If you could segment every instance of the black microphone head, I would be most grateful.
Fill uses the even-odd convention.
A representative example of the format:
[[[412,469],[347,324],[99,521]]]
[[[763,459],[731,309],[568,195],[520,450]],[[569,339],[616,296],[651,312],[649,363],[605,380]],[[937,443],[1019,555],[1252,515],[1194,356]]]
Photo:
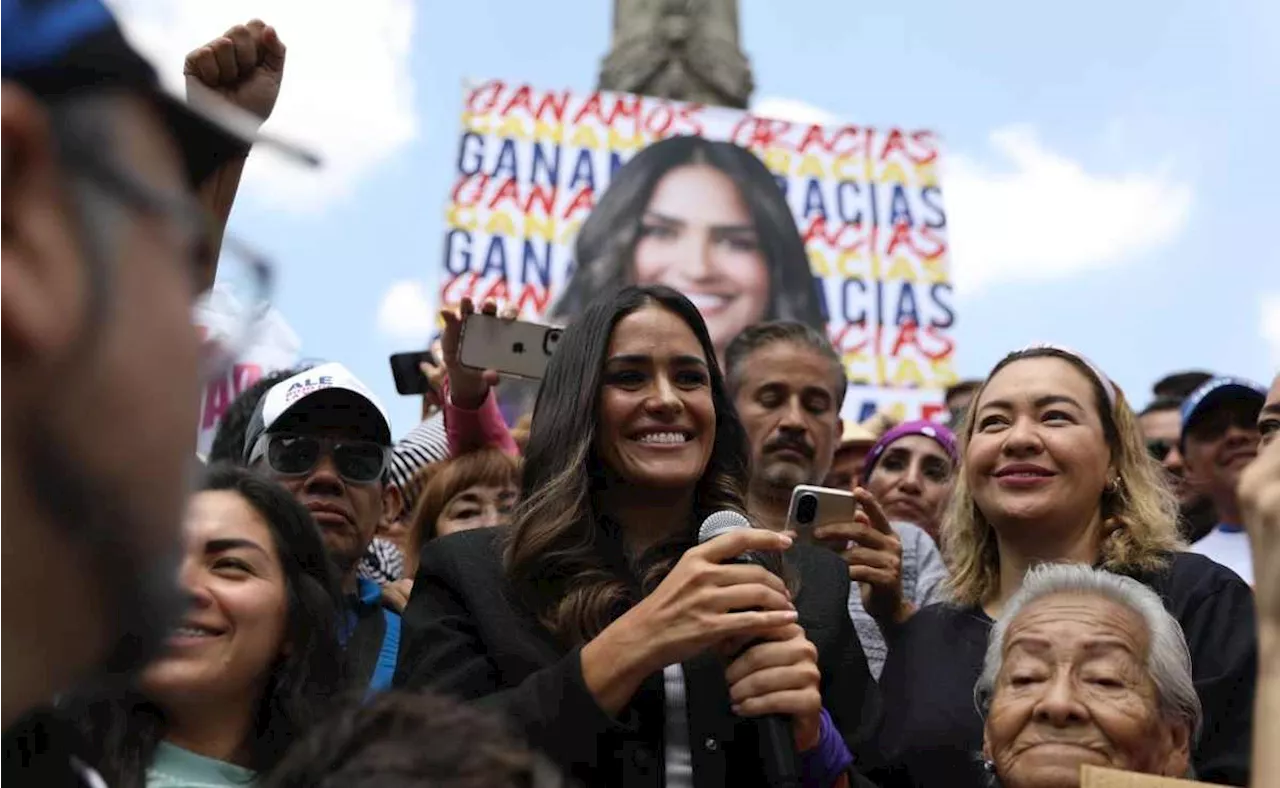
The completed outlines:
[[[700,527],[698,537],[698,543],[703,544],[716,537],[735,529],[752,527],[750,521],[741,513],[730,510],[719,510],[706,517]]]

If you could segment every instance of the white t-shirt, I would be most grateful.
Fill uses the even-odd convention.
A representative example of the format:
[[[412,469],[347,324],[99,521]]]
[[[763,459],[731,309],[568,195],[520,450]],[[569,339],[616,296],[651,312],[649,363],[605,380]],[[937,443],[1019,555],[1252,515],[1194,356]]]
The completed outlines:
[[[1254,583],[1250,545],[1247,532],[1240,527],[1219,525],[1189,548],[1191,552],[1203,555],[1232,570],[1252,587]]]

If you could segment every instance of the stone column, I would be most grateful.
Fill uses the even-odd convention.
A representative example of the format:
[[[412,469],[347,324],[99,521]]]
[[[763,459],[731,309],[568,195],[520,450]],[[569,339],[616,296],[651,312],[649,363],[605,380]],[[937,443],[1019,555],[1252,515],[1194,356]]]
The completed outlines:
[[[754,87],[750,64],[740,47],[737,0],[615,0],[611,49],[602,63],[598,85],[600,89],[745,109]]]

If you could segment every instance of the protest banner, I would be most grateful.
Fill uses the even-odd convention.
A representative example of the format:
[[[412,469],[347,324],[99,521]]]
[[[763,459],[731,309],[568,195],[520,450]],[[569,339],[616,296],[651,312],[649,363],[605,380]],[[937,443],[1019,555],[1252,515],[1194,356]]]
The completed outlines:
[[[207,381],[201,394],[200,419],[197,430],[197,451],[202,457],[208,453],[223,415],[241,393],[264,376],[297,365],[300,359],[301,340],[277,309],[270,308],[256,321],[251,330],[252,341],[238,353],[224,374]],[[204,333],[205,343],[216,342],[219,304],[215,298],[211,306],[200,310],[197,315],[197,323]]]
[[[942,416],[942,389],[956,380],[953,367],[955,314],[948,260],[947,219],[938,182],[939,142],[931,131],[851,125],[811,125],[758,117],[747,112],[626,94],[553,90],[493,80],[465,85],[454,182],[446,205],[440,303],[449,307],[466,298],[495,298],[518,306],[523,319],[565,322],[602,287],[627,282],[668,284],[685,293],[702,311],[719,353],[741,328],[763,319],[793,319],[823,328],[843,359],[850,385],[842,416],[860,421],[881,410],[903,418]],[[736,204],[748,227],[712,225],[699,244],[688,240],[699,219],[670,214],[693,194],[706,195],[694,209]],[[706,164],[725,177],[663,188],[687,164]],[[669,191],[676,199],[657,211],[655,202]],[[725,184],[736,188],[736,195],[714,193]]]

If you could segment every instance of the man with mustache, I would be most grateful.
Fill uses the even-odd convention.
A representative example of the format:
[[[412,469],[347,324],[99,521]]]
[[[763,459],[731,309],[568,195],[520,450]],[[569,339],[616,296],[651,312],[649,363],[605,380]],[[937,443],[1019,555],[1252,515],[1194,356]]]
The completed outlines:
[[[752,466],[748,497],[748,512],[757,526],[778,530],[785,528],[791,495],[797,484],[821,485],[830,472],[841,433],[840,411],[847,385],[842,361],[827,339],[805,325],[787,320],[757,324],[738,335],[725,350],[726,382],[751,444]],[[859,508],[851,521],[817,529],[813,536],[845,558],[852,582],[849,609],[873,675],[878,676],[887,652],[882,630],[907,620],[918,607],[935,600],[943,565],[934,542],[922,529],[907,523],[889,523],[874,496],[862,487],[853,489]]]
[[[1219,515],[1219,522],[1208,534],[1192,545],[1191,550],[1211,558],[1234,571],[1249,584],[1253,584],[1252,564],[1248,539],[1243,527],[1237,490],[1241,474],[1257,455],[1260,437],[1257,421],[1266,397],[1266,390],[1260,385],[1240,378],[1220,377],[1206,382],[1188,397],[1182,408],[1181,448],[1186,470],[1186,480],[1193,488],[1212,500]]]
[[[384,605],[381,585],[358,575],[359,565],[377,531],[398,515],[401,505],[399,489],[390,483],[391,431],[387,413],[372,391],[340,364],[330,363],[310,368],[276,384],[262,396],[246,430],[244,461],[283,484],[311,512],[331,558],[338,568],[350,604],[340,630],[348,654],[354,681],[373,690],[388,689],[395,669],[399,643],[400,615]]]

